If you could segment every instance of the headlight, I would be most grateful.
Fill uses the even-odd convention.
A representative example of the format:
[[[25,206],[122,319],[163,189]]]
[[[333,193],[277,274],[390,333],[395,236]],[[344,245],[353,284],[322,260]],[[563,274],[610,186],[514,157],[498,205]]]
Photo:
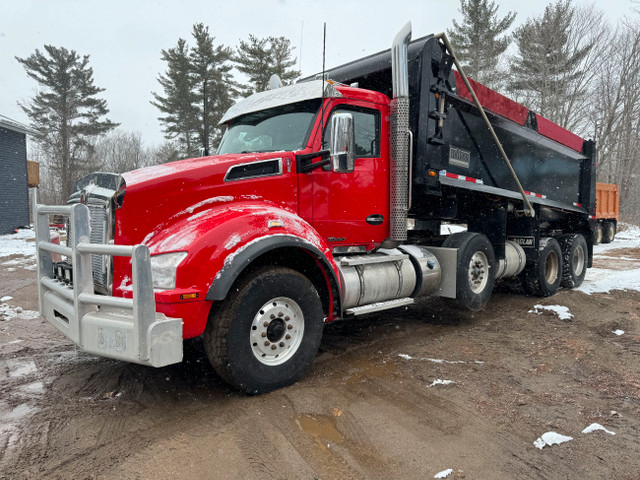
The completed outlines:
[[[187,252],[175,252],[172,253],[156,255],[151,257],[151,267],[153,284],[154,288],[163,289],[174,289],[176,284],[176,273],[177,267],[187,255]]]

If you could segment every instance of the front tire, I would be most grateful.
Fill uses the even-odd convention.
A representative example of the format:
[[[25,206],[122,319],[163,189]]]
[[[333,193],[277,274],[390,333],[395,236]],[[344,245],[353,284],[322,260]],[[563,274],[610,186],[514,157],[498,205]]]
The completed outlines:
[[[321,300],[312,283],[304,276],[292,269],[276,267],[262,269],[243,279],[234,288],[235,294],[212,309],[204,336],[205,349],[212,366],[221,377],[236,388],[250,394],[260,394],[292,384],[301,378],[314,359],[321,340],[324,322]]]
[[[525,269],[522,274],[522,284],[524,289],[527,294],[532,296],[547,297],[554,295],[559,288],[562,277],[563,266],[562,257],[562,251],[558,241],[556,239],[548,237],[540,240],[539,253],[537,261],[528,261]]]
[[[486,236],[478,233],[462,232],[447,236],[442,247],[458,248],[458,259],[456,269],[456,303],[469,310],[478,311],[484,308],[489,301],[495,282],[496,262],[492,244]]]

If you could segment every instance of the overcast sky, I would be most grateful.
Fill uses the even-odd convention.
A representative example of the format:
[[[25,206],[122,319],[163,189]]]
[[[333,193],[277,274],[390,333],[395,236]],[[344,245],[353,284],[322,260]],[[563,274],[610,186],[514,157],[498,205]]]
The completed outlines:
[[[0,18],[0,113],[28,125],[28,119],[17,104],[18,100],[26,103],[36,92],[36,83],[26,76],[24,69],[13,57],[26,57],[46,44],[72,49],[83,55],[89,54],[95,85],[107,89],[102,95],[108,102],[110,119],[121,124],[123,130],[140,132],[146,145],[153,146],[164,142],[157,109],[150,104],[152,90],[162,94],[156,77],[167,67],[160,59],[161,50],[175,46],[180,36],[192,44],[190,34],[193,23],[201,22],[208,26],[217,44],[234,47],[251,33],[257,37],[284,36],[291,40],[303,77],[322,70],[322,25],[327,22],[326,64],[329,68],[390,47],[394,35],[408,20],[413,24],[413,39],[450,28],[452,19],[460,19],[458,0],[378,0],[329,2],[317,0],[183,0],[179,1],[107,0],[8,0],[3,3]],[[517,11],[516,25],[543,12],[546,1],[498,0],[501,16],[510,10]],[[605,12],[611,22],[633,14],[634,0],[607,0]]]

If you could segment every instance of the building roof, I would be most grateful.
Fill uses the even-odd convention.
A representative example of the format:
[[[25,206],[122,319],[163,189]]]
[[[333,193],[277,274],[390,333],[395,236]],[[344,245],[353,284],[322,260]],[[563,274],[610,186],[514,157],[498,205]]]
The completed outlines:
[[[0,114],[0,127],[20,133],[34,135],[37,133],[33,129],[28,126],[14,120],[4,115]]]

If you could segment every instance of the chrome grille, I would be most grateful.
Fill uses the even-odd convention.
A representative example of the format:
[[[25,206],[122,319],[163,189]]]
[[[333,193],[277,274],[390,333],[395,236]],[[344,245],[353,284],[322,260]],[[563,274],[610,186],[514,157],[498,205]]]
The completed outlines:
[[[108,210],[106,202],[102,203],[97,199],[92,199],[91,203],[87,204],[90,214],[90,242],[93,244],[104,244],[108,243]],[[91,254],[91,260],[93,277],[95,286],[106,290],[109,286],[109,275],[110,265],[108,259],[112,257],[95,254]]]

